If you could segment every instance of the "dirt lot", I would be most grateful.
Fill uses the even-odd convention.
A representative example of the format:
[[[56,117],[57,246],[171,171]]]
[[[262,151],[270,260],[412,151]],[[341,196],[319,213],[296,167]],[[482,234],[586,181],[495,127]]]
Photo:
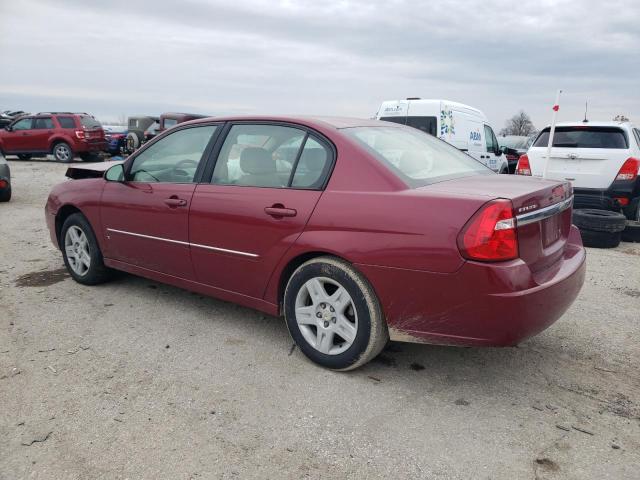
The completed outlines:
[[[97,288],[75,284],[64,272],[60,253],[50,243],[42,212],[50,186],[62,180],[65,166],[49,162],[12,162],[14,199],[0,209],[0,479],[44,478],[49,479],[330,478],[555,479],[638,479],[640,472],[640,245],[624,244],[613,250],[588,250],[588,278],[576,304],[552,328],[514,349],[450,348],[394,343],[373,363],[353,373],[335,373],[313,366],[294,348],[282,320],[129,275]]]

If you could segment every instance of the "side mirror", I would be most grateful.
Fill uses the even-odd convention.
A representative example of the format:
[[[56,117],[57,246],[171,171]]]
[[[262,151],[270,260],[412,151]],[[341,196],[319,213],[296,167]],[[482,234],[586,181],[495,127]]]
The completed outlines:
[[[124,182],[125,178],[124,177],[124,168],[123,164],[117,164],[107,170],[104,177],[106,181],[120,182]]]
[[[499,147],[499,148],[502,153],[507,153],[507,151],[508,147],[506,146],[503,146]]]
[[[9,132],[11,132],[13,129],[11,125],[7,125],[6,127],[5,125],[5,130]]]
[[[495,155],[499,157],[500,156],[501,156],[503,152],[501,148],[496,148],[495,153]]]

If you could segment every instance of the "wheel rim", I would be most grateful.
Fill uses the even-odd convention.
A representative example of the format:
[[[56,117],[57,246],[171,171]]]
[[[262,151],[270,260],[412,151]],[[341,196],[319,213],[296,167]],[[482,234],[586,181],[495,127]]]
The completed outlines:
[[[70,156],[70,152],[68,148],[66,146],[62,145],[58,145],[55,149],[55,154],[56,158],[61,159],[59,160],[65,161],[69,160]]]
[[[306,282],[300,289],[296,297],[295,308],[295,315],[298,326],[305,340],[316,350],[326,355],[337,355],[347,350],[354,342],[358,329],[358,323],[357,312],[352,299],[346,289],[337,281],[323,277],[314,277]]]
[[[67,231],[65,235],[65,251],[69,265],[73,271],[80,276],[84,276],[89,270],[91,263],[91,259],[88,240],[84,232],[78,226],[71,226]]]

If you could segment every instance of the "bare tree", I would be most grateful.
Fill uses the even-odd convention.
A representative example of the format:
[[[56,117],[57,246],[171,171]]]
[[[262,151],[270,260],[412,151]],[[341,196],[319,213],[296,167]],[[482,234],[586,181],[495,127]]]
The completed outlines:
[[[629,120],[629,118],[624,115],[616,115],[613,119],[614,121],[623,122],[628,122]]]
[[[520,136],[529,136],[537,131],[530,118],[522,109],[518,114],[514,115],[513,117],[506,121],[505,126],[500,132],[501,136],[513,135]]]

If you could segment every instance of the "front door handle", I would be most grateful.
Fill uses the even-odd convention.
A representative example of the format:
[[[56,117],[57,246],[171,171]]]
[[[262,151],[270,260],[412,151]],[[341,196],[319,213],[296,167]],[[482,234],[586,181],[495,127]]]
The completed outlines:
[[[172,196],[172,197],[165,199],[164,202],[167,205],[172,208],[180,207],[188,205],[187,204],[187,200],[181,199],[175,196]]]
[[[265,207],[265,213],[271,216],[276,218],[285,217],[293,217],[297,215],[297,211],[294,209],[286,208],[280,204],[276,204],[270,207]]]

